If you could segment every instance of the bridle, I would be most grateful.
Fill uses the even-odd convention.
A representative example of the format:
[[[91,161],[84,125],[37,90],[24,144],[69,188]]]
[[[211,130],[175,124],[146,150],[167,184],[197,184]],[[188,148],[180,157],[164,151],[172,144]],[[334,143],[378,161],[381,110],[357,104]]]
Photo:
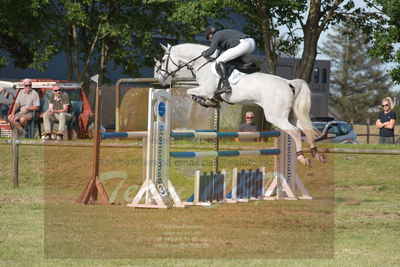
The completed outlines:
[[[171,55],[171,47],[164,55],[164,56],[167,55],[166,64],[164,69],[161,68],[162,64],[162,61],[160,61],[161,65],[157,68],[157,72],[161,75],[161,77],[165,80],[174,75],[183,68],[186,67],[191,71],[193,78],[196,78],[196,76],[193,70],[193,66],[189,64],[191,64],[203,56],[201,55],[193,59],[182,65],[177,64],[172,58]],[[168,67],[169,63],[170,62],[177,67],[177,69],[173,71],[168,71]]]

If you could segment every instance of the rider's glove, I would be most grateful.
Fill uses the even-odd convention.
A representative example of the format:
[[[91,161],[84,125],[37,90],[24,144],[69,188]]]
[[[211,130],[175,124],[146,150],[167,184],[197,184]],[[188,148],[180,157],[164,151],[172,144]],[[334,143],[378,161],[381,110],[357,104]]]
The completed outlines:
[[[208,58],[209,57],[208,52],[208,50],[206,50],[202,52],[202,56]]]

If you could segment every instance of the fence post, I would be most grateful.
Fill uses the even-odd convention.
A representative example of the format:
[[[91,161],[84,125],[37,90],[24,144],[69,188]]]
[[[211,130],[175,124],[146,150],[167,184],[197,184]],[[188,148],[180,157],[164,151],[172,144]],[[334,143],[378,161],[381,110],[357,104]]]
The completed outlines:
[[[17,135],[18,137],[18,130],[15,126],[14,128],[11,135],[12,155],[12,164],[11,168],[12,172],[12,179],[14,188],[18,187],[19,185],[19,168],[18,164],[19,156],[19,147],[18,145],[19,141]]]
[[[369,129],[370,125],[370,120],[371,119],[367,118],[367,123],[366,121],[367,125],[367,144],[369,144],[369,139],[370,133]]]

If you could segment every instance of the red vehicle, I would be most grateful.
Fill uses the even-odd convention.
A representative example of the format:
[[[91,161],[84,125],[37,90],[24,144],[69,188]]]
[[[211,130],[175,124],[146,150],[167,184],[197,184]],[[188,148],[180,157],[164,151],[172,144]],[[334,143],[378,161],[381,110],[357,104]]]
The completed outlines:
[[[89,121],[93,114],[87,97],[82,87],[80,82],[63,80],[43,79],[32,79],[32,88],[37,91],[40,97],[41,107],[39,114],[35,116],[35,122],[33,122],[32,127],[39,127],[39,133],[40,131],[40,122],[43,117],[43,113],[48,109],[48,99],[52,91],[53,85],[57,83],[64,92],[68,93],[72,108],[74,129],[68,129],[69,135],[74,137],[74,133],[71,135],[70,130],[75,130],[76,136],[78,138],[84,138],[87,136],[87,132]],[[15,97],[10,107],[9,114],[15,104],[15,100],[19,93],[24,88],[22,81],[14,83],[14,85],[17,90]],[[28,129],[29,137],[33,139],[32,129]]]

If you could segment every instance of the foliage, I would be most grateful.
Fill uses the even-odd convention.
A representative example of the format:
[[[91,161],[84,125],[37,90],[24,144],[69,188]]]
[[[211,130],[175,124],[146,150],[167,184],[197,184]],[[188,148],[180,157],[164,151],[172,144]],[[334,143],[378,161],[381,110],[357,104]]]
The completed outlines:
[[[231,0],[185,0],[181,1],[151,0],[58,0],[27,0],[19,1],[3,0],[0,5],[0,50],[7,51],[11,54],[17,67],[33,67],[44,71],[46,64],[54,55],[65,52],[68,71],[68,79],[76,79],[88,83],[89,77],[97,73],[107,80],[107,64],[112,63],[116,67],[124,67],[124,74],[137,75],[141,68],[153,65],[152,57],[159,53],[158,42],[167,39],[171,42],[195,40],[195,35],[202,31],[209,22],[214,21],[218,26],[236,24],[235,18],[243,18],[247,24],[245,31],[253,36],[266,55],[269,73],[276,73],[277,56],[281,51],[293,56],[302,45],[303,49],[301,60],[294,76],[309,81],[317,53],[317,46],[320,34],[332,25],[351,20],[368,32],[374,33],[374,49],[369,50],[373,55],[382,57],[385,61],[398,62],[400,57],[397,46],[393,45],[399,40],[398,14],[399,0],[373,0],[377,5],[383,7],[382,12],[386,17],[379,16],[375,13],[370,13],[361,8],[356,8],[353,0],[274,1],[252,0],[235,1]],[[395,79],[400,75],[396,67],[391,73]],[[382,27],[375,21],[386,22]],[[6,64],[2,58],[0,64]]]
[[[378,57],[389,63],[393,63],[394,67],[389,71],[395,83],[400,84],[400,18],[400,0],[374,0],[368,5],[376,7],[380,11],[382,16],[380,22],[380,23],[375,24],[372,30],[373,35],[374,45],[370,51],[369,51],[372,56]]]
[[[46,34],[48,30],[48,25],[44,22],[49,20],[49,13],[44,11],[48,9],[49,5],[49,0],[23,0],[19,1],[7,0],[2,0],[0,3],[0,51],[6,51],[11,56],[15,67],[20,68],[34,67],[40,70],[45,70],[45,64],[53,53],[53,47],[46,43]],[[0,69],[9,63],[5,57],[2,57],[0,61]]]
[[[53,2],[53,7],[60,16],[52,22],[58,27],[58,38],[61,49],[66,52],[69,64],[70,77],[88,83],[90,76],[100,72],[100,79],[106,79],[107,70],[106,66],[109,62],[113,62],[115,67],[124,67],[124,74],[138,75],[139,69],[153,64],[152,59],[157,52],[158,45],[154,40],[154,35],[160,33],[169,33],[171,28],[165,23],[167,16],[168,4],[163,1],[142,1],[120,0],[107,1],[103,0],[81,1],[64,0],[57,2]]]
[[[382,61],[378,59],[367,56],[371,45],[368,41],[367,37],[354,27],[350,27],[350,25],[335,26],[336,33],[328,35],[329,42],[325,43],[321,50],[332,59],[333,67],[331,74],[331,102],[347,122],[351,119],[358,121],[365,121],[367,117],[376,118],[374,111],[380,106],[382,98],[391,94],[390,92],[391,84],[389,77],[382,68]]]
[[[322,1],[318,0],[310,1],[290,1],[286,0],[282,1],[244,0],[245,1],[225,0],[218,1],[210,0],[203,0],[201,1],[182,1],[177,4],[174,12],[173,17],[185,24],[187,23],[193,25],[193,29],[204,28],[208,22],[216,19],[224,24],[235,24],[232,18],[243,17],[246,21],[246,26],[244,30],[255,38],[259,47],[264,51],[266,58],[269,73],[276,74],[276,68],[278,56],[281,52],[294,56],[298,50],[300,46],[304,46],[300,62],[294,76],[305,80],[310,81],[317,52],[317,46],[321,32],[325,31],[331,24],[336,24],[350,17],[360,17],[365,11],[360,8],[356,8],[353,0],[334,0]]]
[[[114,67],[124,67],[124,74],[138,75],[139,70],[146,66],[153,66],[153,57],[160,51],[157,39],[177,34],[181,30],[176,24],[170,23],[168,11],[172,3],[162,0],[149,0],[145,1],[133,0],[77,0],[29,0],[19,1],[3,0],[0,5],[0,50],[8,51],[15,60],[15,65],[22,68],[31,67],[42,70],[46,69],[46,64],[53,56],[64,52],[66,56],[67,78],[82,81],[87,85],[91,76],[100,72],[100,79],[107,79],[108,64],[113,63]],[[0,59],[0,63],[5,64],[4,59]]]

